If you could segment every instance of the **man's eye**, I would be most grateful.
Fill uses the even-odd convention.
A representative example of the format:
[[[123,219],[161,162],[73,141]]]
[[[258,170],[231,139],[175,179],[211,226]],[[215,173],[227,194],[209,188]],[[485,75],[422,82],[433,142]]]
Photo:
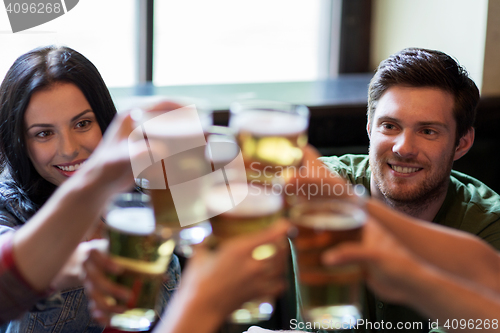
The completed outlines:
[[[429,135],[433,135],[438,133],[434,130],[430,129],[425,129],[421,132],[423,132],[423,134]]]
[[[396,127],[392,124],[387,123],[383,123],[382,126],[385,130],[386,129],[390,130],[395,128]]]

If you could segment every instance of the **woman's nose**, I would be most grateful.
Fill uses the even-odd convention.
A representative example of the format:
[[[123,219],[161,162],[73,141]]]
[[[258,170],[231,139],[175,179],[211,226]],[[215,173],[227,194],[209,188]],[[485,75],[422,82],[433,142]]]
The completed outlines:
[[[73,157],[77,155],[78,155],[78,150],[79,145],[77,141],[71,134],[67,133],[63,135],[62,135],[60,139],[59,146],[59,152],[62,156],[69,157]]]

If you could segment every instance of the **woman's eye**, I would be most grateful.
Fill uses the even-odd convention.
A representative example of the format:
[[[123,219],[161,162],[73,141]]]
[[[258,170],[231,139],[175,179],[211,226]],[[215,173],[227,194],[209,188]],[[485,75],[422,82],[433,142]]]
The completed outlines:
[[[51,133],[50,131],[43,131],[36,133],[35,137],[40,138],[45,138],[52,134]]]
[[[90,125],[91,121],[89,120],[81,120],[83,121],[79,121],[76,125],[77,128],[84,128]]]

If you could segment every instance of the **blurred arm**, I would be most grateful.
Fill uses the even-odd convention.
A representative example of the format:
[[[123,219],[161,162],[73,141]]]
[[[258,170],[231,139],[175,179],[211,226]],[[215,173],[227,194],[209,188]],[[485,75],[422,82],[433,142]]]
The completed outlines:
[[[323,259],[326,265],[339,265],[356,263],[361,264],[365,272],[365,278],[368,285],[378,296],[390,302],[410,306],[424,315],[438,321],[441,326],[445,324],[446,320],[461,319],[474,321],[498,319],[498,315],[500,308],[500,294],[496,293],[484,286],[445,271],[427,262],[404,246],[394,235],[371,218],[365,227],[362,244],[347,243],[326,252]],[[479,328],[487,329],[486,325]],[[460,261],[459,257],[453,259]]]
[[[496,250],[474,235],[415,219],[394,210],[374,199],[369,199],[365,202],[368,213],[390,232],[413,253],[427,262],[448,272],[500,292],[500,255]],[[308,169],[304,177],[298,177],[294,180],[301,184],[328,184],[332,186],[349,186],[345,180],[332,173],[321,161],[316,159],[321,155],[309,144],[304,150],[304,164]],[[348,194],[354,191],[343,191]]]
[[[154,333],[194,332],[203,333],[214,332],[229,315],[233,311],[246,301],[258,297],[267,295],[275,296],[284,290],[284,276],[286,257],[286,233],[288,226],[284,224],[279,224],[271,229],[255,235],[238,237],[225,242],[215,252],[204,249],[196,253],[190,260],[179,289],[162,319],[161,324],[155,329]],[[271,257],[263,260],[254,260],[251,255],[254,248],[265,243],[275,243],[279,249],[277,253]]]
[[[413,253],[433,265],[450,273],[500,292],[500,255],[490,246],[475,236],[467,233],[429,223],[424,221],[417,220],[395,211],[375,200],[369,200],[366,205],[367,211]]]

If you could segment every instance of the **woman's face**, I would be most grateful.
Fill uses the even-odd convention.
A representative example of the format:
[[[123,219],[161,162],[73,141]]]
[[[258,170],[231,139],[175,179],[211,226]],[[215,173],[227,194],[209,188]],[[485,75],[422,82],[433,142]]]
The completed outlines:
[[[58,186],[77,171],[94,150],[102,138],[102,133],[94,113],[85,97],[78,87],[70,83],[57,83],[47,89],[34,93],[31,98],[25,113],[25,142],[27,143],[28,155],[36,170],[44,179]]]

